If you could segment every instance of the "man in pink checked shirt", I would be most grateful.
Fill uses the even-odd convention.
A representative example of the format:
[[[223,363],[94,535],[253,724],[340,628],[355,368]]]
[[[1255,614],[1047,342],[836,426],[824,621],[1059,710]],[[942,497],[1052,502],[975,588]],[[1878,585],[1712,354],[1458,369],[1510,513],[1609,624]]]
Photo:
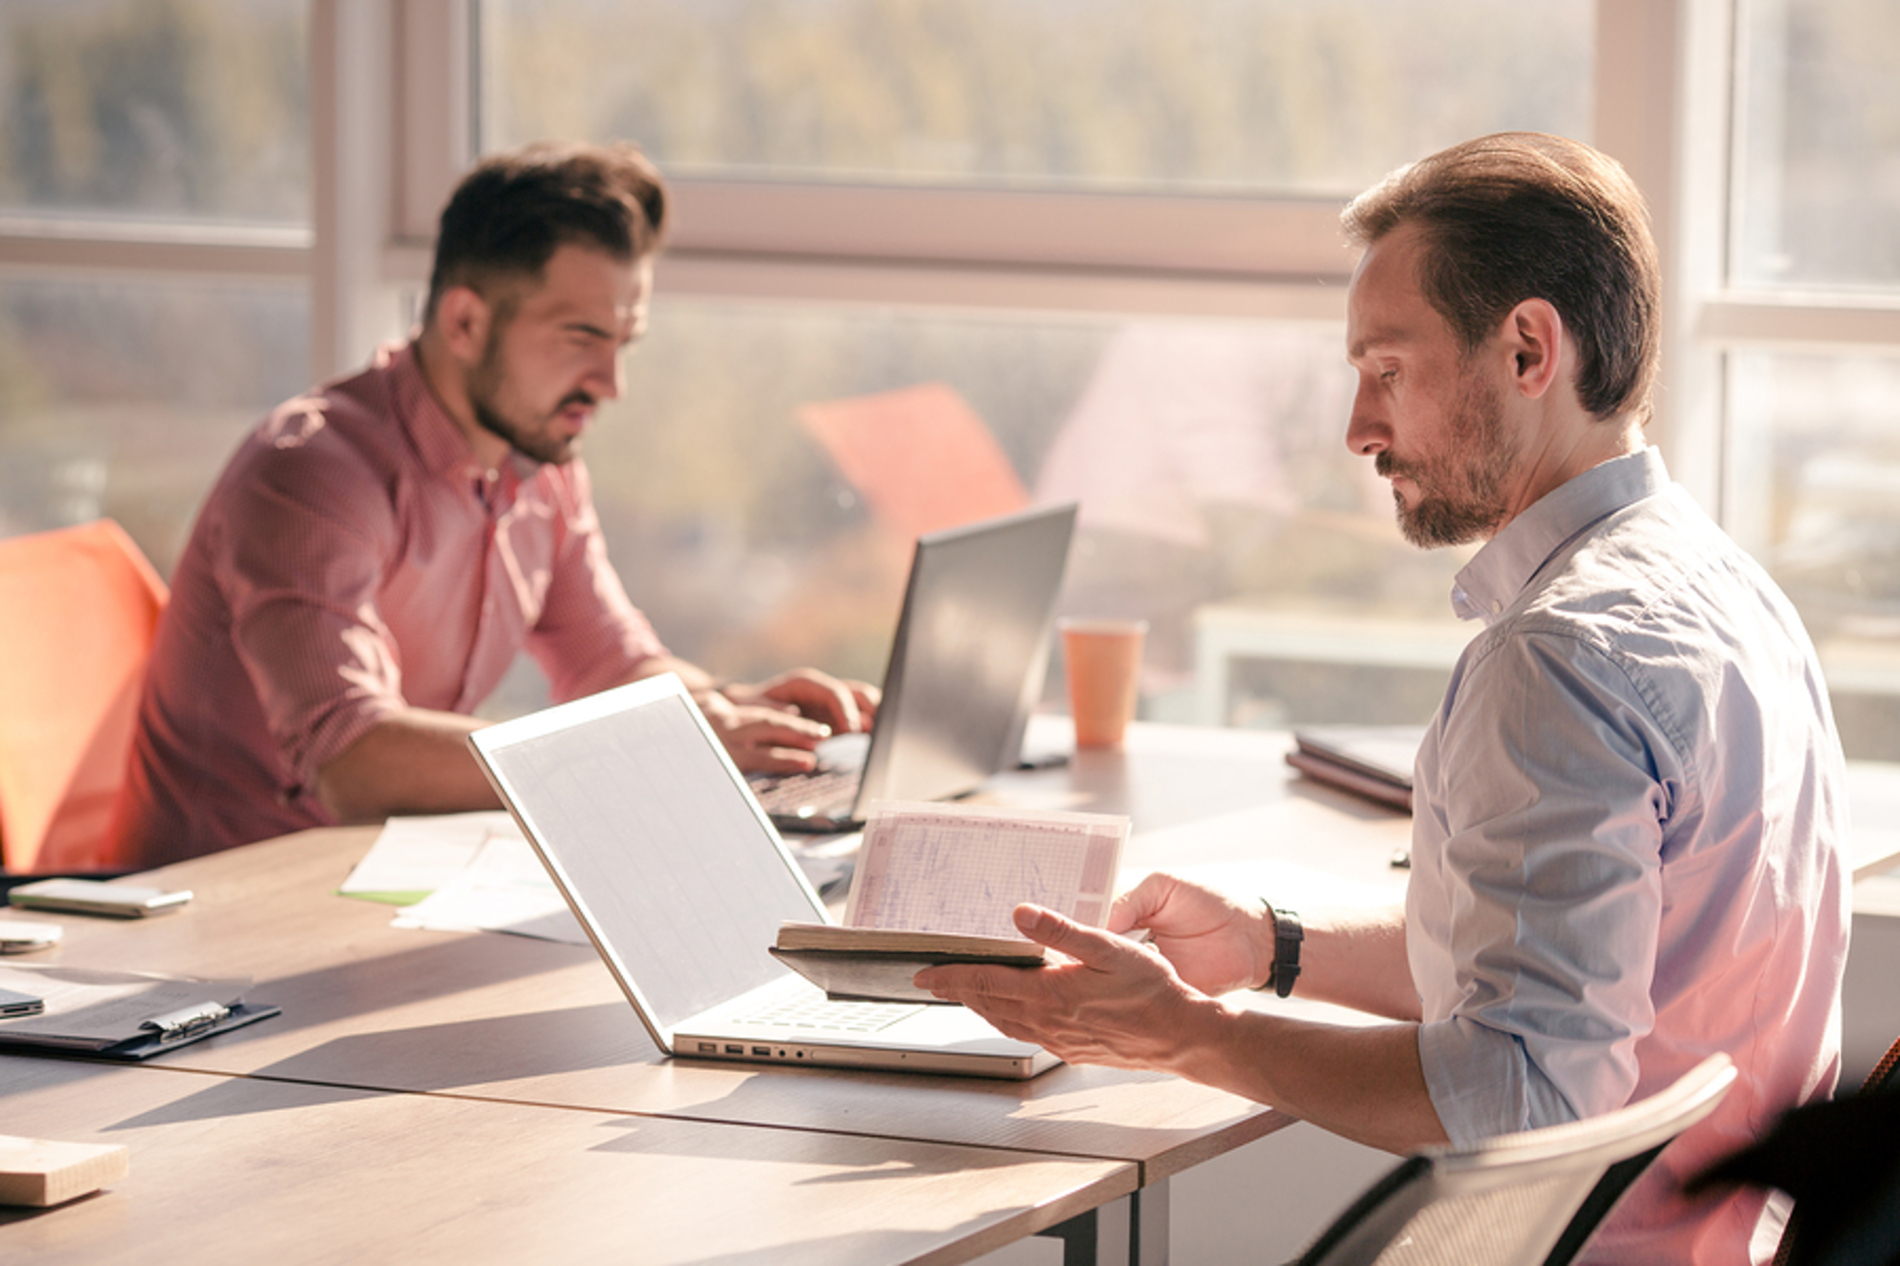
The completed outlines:
[[[465,743],[474,712],[524,647],[540,662],[559,701],[669,670],[682,675],[741,769],[780,772],[811,767],[813,746],[830,731],[864,729],[877,702],[874,688],[799,669],[758,685],[715,685],[705,672],[671,655],[627,596],[607,557],[578,445],[600,402],[621,394],[621,353],[643,334],[667,199],[658,172],[632,146],[543,145],[485,160],[460,183],[442,217],[423,328],[408,345],[380,353],[370,368],[281,405],[244,441],[208,497],[178,565],[145,685],[119,836],[137,865],[155,865],[311,826],[497,805]]]

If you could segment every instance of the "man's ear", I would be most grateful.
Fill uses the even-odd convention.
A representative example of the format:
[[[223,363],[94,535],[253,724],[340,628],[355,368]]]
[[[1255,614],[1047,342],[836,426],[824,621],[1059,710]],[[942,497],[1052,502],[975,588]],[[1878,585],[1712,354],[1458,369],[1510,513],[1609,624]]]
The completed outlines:
[[[467,365],[474,365],[480,361],[487,347],[493,315],[492,307],[481,295],[467,285],[450,286],[438,298],[433,319],[443,347],[457,360]]]
[[[1515,381],[1518,392],[1528,398],[1540,398],[1558,381],[1564,363],[1565,331],[1562,317],[1548,300],[1533,298],[1519,302],[1504,319],[1502,333],[1507,349],[1513,358]]]

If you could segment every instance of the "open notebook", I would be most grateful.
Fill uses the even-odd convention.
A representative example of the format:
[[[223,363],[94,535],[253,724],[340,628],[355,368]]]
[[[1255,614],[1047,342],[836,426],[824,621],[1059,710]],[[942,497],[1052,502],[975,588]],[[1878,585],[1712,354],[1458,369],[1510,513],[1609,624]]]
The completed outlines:
[[[1059,1062],[1041,1048],[1005,1038],[966,1008],[834,1001],[771,957],[768,949],[784,921],[826,922],[827,913],[680,681],[670,673],[476,731],[469,740],[483,767],[659,1048],[672,1055],[1026,1078]]]

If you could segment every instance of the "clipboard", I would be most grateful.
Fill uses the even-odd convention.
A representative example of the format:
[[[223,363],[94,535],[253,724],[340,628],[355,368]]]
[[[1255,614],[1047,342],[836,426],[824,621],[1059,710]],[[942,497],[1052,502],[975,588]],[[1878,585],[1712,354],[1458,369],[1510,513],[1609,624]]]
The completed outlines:
[[[68,967],[36,966],[0,966],[0,988],[33,994],[44,1001],[43,1011],[35,1015],[0,1020],[0,1052],[26,1054],[73,1054],[137,1061],[281,1014],[279,1007],[243,1001],[247,980],[214,980]]]

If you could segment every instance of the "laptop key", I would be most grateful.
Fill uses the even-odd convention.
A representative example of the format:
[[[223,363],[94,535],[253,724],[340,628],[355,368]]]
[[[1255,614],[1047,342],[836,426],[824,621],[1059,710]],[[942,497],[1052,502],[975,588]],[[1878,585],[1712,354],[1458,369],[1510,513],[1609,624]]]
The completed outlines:
[[[769,1004],[748,1014],[733,1018],[738,1023],[857,1033],[876,1032],[923,1010],[923,1005],[852,1002],[836,1002],[820,997]]]

